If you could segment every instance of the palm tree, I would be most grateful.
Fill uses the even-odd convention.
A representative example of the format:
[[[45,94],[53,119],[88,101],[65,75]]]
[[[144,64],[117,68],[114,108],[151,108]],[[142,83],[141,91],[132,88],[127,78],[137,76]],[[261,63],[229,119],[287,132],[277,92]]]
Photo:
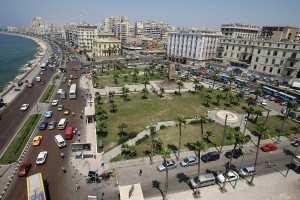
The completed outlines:
[[[200,191],[198,186],[200,173],[200,156],[201,152],[205,151],[209,148],[208,147],[207,143],[202,140],[199,140],[194,143],[193,142],[193,146],[197,152],[198,162],[198,170],[197,177],[198,177],[196,189],[195,194],[196,197],[200,197]]]
[[[252,115],[254,113],[254,109],[251,105],[250,107],[242,107],[242,108],[245,112],[247,114],[247,118],[244,131],[243,133],[245,133],[245,131],[247,127],[247,125],[251,114]]]
[[[254,114],[256,115],[254,122],[256,125],[258,117],[263,115],[261,110],[255,110]]]
[[[161,155],[163,159],[164,166],[168,166],[167,165],[167,158],[171,158],[170,157],[171,150],[167,147],[166,147],[162,149],[162,151]],[[165,188],[163,194],[163,200],[166,200],[167,192],[168,194],[168,169],[167,167],[165,168],[166,170],[166,175]]]
[[[111,110],[109,111],[113,112],[116,112],[117,110],[117,105],[113,102],[109,105],[111,106]]]
[[[142,95],[143,93],[142,97],[143,99],[147,99],[147,95],[149,94],[149,90],[147,88],[143,88],[142,91]]]
[[[198,80],[200,79],[195,79],[193,80],[194,86],[194,90],[195,88],[194,92],[196,93],[199,86],[200,81]]]
[[[102,120],[98,121],[97,120],[96,127],[96,131],[97,135],[101,136],[105,136],[107,132],[107,125],[106,121]]]
[[[255,90],[254,94],[256,95],[255,100],[255,104],[257,102],[258,98],[258,97],[263,95],[263,93],[261,89],[256,89],[258,90]]]
[[[184,85],[182,81],[178,81],[177,83],[179,91],[178,90],[179,95],[180,93],[181,95],[180,90]]]
[[[122,90],[122,95],[124,99],[124,100],[128,100],[128,94],[130,91],[128,87],[123,86],[121,90]]]
[[[212,96],[210,94],[206,94],[205,96],[206,100],[206,107],[209,107],[209,101],[211,100]]]
[[[121,123],[120,125],[119,123],[118,130],[120,131],[120,135],[123,136],[124,132],[124,129],[128,127],[129,126],[125,123]]]
[[[108,93],[109,97],[109,101],[111,102],[114,102],[113,98],[115,94],[115,92],[113,91],[109,91],[109,95]]]
[[[277,141],[279,141],[280,137],[281,134],[285,123],[287,118],[288,118],[289,114],[290,114],[291,110],[296,110],[298,106],[298,105],[294,103],[288,102],[286,108],[286,113],[283,119],[280,130],[278,136]]]
[[[220,79],[220,75],[216,74],[214,74],[213,77],[213,81],[212,90],[213,90],[215,85],[215,81],[219,81]]]
[[[217,104],[219,105],[220,100],[223,96],[221,94],[217,94],[216,99],[217,97]]]
[[[101,104],[101,96],[99,92],[96,92],[95,95],[95,99],[98,105]]]
[[[181,115],[177,117],[176,121],[179,127],[179,142],[178,155],[177,160],[179,160],[180,156],[181,143],[182,129],[182,125],[185,125],[187,122],[184,116],[182,115]]]
[[[227,98],[228,94],[231,89],[230,87],[226,87],[222,90],[225,92],[226,92],[225,98]]]
[[[206,142],[209,142],[209,137],[211,137],[213,133],[212,131],[206,131]]]
[[[241,93],[237,93],[235,96],[237,99],[237,103],[238,105],[240,100],[243,96],[243,93],[239,92]]]
[[[145,67],[144,70],[144,77],[147,77],[149,75],[147,74],[151,72],[150,71],[149,67]]]
[[[258,157],[259,150],[260,148],[260,144],[261,138],[265,138],[269,137],[269,131],[267,127],[266,127],[262,124],[257,124],[256,129],[258,139],[256,147],[257,148],[256,151],[256,155],[254,163],[254,170],[256,170],[257,161]],[[253,172],[251,179],[249,183],[249,185],[255,185],[253,184],[254,176],[255,175]]]
[[[145,77],[146,78],[144,78],[142,83],[144,84],[144,88],[146,88],[147,84],[149,84],[149,79]]]
[[[232,75],[230,75],[228,79],[229,85],[230,90],[231,88],[232,81],[233,83],[235,81],[235,77]]]
[[[124,82],[127,82],[128,78],[128,75],[124,75]]]
[[[119,74],[115,74],[113,75],[114,79],[114,82],[116,85],[120,83],[118,83]]]
[[[255,103],[255,99],[251,98],[249,98],[245,101],[248,103],[248,106],[253,105],[257,104]]]
[[[163,96],[163,93],[165,93],[165,91],[163,87],[161,87],[160,90],[160,98],[164,97]]]

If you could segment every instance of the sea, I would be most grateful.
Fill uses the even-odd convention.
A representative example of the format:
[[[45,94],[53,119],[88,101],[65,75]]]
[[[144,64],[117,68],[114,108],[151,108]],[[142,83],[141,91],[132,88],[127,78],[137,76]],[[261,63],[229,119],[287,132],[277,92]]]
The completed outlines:
[[[32,62],[35,59],[38,52],[39,45],[37,43],[30,39],[17,36],[4,34],[0,34],[0,89],[5,87],[7,84],[15,79],[15,77],[21,74],[26,70],[28,70],[27,64]]]

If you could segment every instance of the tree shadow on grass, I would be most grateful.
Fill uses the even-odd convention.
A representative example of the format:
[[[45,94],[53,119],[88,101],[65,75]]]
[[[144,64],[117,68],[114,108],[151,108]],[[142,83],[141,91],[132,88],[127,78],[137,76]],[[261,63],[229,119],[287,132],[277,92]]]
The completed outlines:
[[[155,180],[153,180],[152,183],[152,187],[158,189],[160,192],[163,197],[163,192],[161,188],[160,187],[161,183],[159,181]]]

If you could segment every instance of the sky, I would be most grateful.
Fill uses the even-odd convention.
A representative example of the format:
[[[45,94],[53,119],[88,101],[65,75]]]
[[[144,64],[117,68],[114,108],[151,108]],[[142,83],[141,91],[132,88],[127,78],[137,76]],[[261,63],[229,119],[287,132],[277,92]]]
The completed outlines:
[[[28,26],[30,21],[37,16],[41,17],[43,23],[50,22],[56,25],[60,25],[64,22],[73,22],[78,24],[80,20],[80,15],[83,20],[90,24],[94,24],[103,23],[103,18],[111,16],[127,16],[132,25],[138,20],[147,20],[152,19],[158,22],[165,22],[178,27],[197,28],[206,28],[214,30],[220,30],[221,24],[236,23],[248,24],[262,26],[277,26],[288,25],[300,27],[300,0],[0,0],[0,27],[14,26],[23,27]]]

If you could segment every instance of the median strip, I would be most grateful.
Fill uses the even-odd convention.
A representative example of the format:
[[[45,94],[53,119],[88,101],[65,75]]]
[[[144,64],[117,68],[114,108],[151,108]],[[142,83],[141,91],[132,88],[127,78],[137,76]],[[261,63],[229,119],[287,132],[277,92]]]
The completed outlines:
[[[51,98],[53,93],[54,93],[56,86],[57,85],[53,84],[51,86],[50,84],[44,93],[40,100],[40,103],[47,103],[45,102],[50,101]]]

